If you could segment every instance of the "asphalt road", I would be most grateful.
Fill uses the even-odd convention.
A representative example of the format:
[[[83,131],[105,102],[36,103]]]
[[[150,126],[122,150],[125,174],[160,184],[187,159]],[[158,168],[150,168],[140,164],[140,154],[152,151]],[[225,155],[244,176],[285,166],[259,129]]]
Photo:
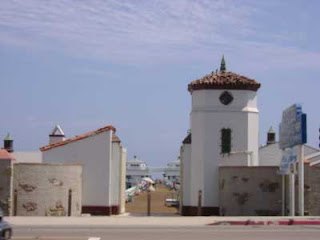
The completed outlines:
[[[14,231],[13,240],[169,240],[173,239],[194,240],[245,240],[258,239],[267,240],[274,239],[281,240],[285,239],[296,240],[320,239],[320,227],[316,226],[287,226],[283,227],[275,226],[249,226],[245,227],[233,226],[215,226],[195,227],[187,228],[183,227],[175,228],[163,228],[157,227],[149,229],[139,228],[125,228],[121,227],[117,228],[80,228],[76,227],[61,228],[47,227],[32,228],[14,227],[13,230]]]

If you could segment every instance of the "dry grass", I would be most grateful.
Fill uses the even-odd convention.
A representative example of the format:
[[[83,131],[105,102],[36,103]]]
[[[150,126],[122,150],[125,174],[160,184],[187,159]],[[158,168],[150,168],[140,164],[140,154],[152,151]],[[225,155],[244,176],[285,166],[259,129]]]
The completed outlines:
[[[164,185],[158,185],[155,192],[151,192],[151,213],[158,214],[176,214],[178,213],[178,209],[174,207],[168,207],[164,205],[166,197],[167,198],[172,198],[172,194],[176,192],[175,191],[167,189]],[[134,202],[130,202],[126,204],[126,212],[131,213],[147,213],[147,194],[148,193],[144,192],[137,196],[135,197]]]

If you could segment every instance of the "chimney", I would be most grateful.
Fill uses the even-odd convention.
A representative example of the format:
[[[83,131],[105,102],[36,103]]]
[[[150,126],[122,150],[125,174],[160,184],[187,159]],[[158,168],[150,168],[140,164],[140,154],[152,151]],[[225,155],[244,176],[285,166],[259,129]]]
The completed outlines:
[[[272,144],[274,144],[276,141],[276,134],[273,128],[271,126],[270,128],[267,135],[267,145]]]
[[[64,141],[65,139],[65,135],[63,131],[59,125],[56,125],[55,127],[49,136],[49,144],[52,144],[57,142]]]
[[[4,149],[5,149],[10,153],[12,153],[14,151],[13,146],[13,140],[9,133],[8,133],[6,137],[4,139]]]

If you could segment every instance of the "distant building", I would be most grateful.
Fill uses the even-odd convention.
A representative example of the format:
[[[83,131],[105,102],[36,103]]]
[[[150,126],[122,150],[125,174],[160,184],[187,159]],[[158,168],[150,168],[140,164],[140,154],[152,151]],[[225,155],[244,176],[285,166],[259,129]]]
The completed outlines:
[[[49,136],[49,140],[50,144],[41,148],[44,163],[79,163],[83,165],[83,179],[82,202],[82,213],[88,213],[96,215],[105,215],[118,214],[124,212],[125,196],[125,173],[126,149],[122,147],[120,139],[115,135],[116,129],[112,126],[107,126],[72,138],[66,139],[60,126],[56,126]]]
[[[180,183],[180,156],[179,158],[167,164],[166,168],[164,170],[164,176],[165,180],[169,181],[171,183]]]
[[[259,150],[259,166],[280,166],[280,164],[283,154],[283,150],[280,148],[279,143],[276,139],[276,134],[272,127],[269,129],[267,136],[267,141],[266,145],[260,147]],[[320,160],[320,150],[305,144],[304,147],[304,160],[312,164],[313,165],[312,163],[317,161]]]
[[[136,156],[133,157],[135,158],[126,162],[126,188],[130,188],[134,186],[139,184],[144,177],[150,177],[150,174],[149,169],[146,163],[146,162],[143,161],[136,158]]]

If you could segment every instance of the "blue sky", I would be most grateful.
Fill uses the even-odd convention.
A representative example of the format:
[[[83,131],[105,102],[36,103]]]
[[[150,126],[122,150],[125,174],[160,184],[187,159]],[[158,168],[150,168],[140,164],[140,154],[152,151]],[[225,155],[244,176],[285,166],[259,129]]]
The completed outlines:
[[[262,83],[259,93],[260,125],[260,144],[264,144],[267,130],[273,125],[277,131],[283,109],[294,103],[300,103],[308,116],[308,144],[317,147],[319,142],[320,111],[318,105],[320,66],[320,43],[319,16],[320,2],[316,0],[259,1],[217,0],[189,1],[185,0],[163,1],[142,0],[138,1],[99,0],[87,1],[57,0],[53,1],[13,0],[0,2],[0,77],[2,113],[0,120],[0,138],[4,137],[8,131],[14,136],[16,150],[34,150],[48,143],[48,135],[56,123],[60,124],[68,137],[96,129],[108,124],[113,124],[132,158],[134,154],[154,166],[161,166],[178,157],[180,144],[188,129],[191,98],[187,90],[188,83],[207,74],[219,67],[221,56],[225,54],[228,70],[253,78]]]

